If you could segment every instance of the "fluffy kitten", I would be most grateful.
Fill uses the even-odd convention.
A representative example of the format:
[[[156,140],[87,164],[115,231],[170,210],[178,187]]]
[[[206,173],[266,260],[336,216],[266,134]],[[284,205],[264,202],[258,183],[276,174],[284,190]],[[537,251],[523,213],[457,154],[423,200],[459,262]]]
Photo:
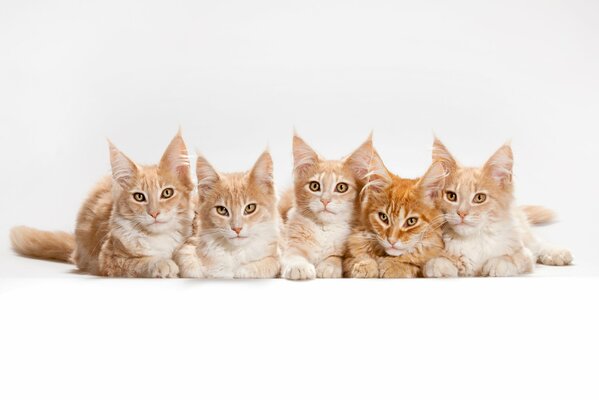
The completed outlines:
[[[469,168],[460,166],[444,145],[437,138],[434,143],[433,160],[442,163],[448,174],[442,193],[437,203],[447,222],[444,235],[446,250],[461,261],[451,266],[445,259],[429,264],[425,272],[427,276],[440,276],[453,275],[457,272],[462,276],[509,276],[533,271],[535,261],[556,265],[566,265],[571,263],[572,257],[569,251],[548,246],[537,241],[531,232],[524,209],[514,206],[512,174],[513,154],[509,145],[502,146],[485,164],[482,168]],[[541,222],[548,217],[533,208],[528,210],[533,221]]]
[[[264,152],[249,172],[222,174],[217,172],[204,157],[199,156],[197,160],[197,170],[199,200],[196,221],[197,226],[194,233],[176,253],[175,260],[181,266],[181,277],[212,278],[274,278],[280,273],[278,247],[280,218],[276,206],[276,197],[273,179],[273,165],[270,153]]]
[[[361,176],[365,177],[360,222],[348,240],[347,252],[343,264],[344,276],[352,278],[408,278],[420,276],[421,270],[428,261],[434,258],[443,256],[442,224],[443,216],[435,207],[435,200],[443,185],[445,171],[440,163],[434,163],[420,179],[403,179],[389,172],[375,150],[371,147],[363,149],[363,153],[354,158],[352,168]]]
[[[14,249],[19,253],[26,256],[73,262],[83,271],[96,275],[135,277],[177,277],[179,268],[172,259],[172,253],[191,233],[191,224],[193,213],[191,198],[193,187],[187,150],[181,135],[177,134],[169,145],[157,166],[139,166],[109,142],[112,177],[106,177],[97,184],[80,210],[74,236],[63,232],[47,232],[25,227],[15,227],[11,232],[11,238]]]
[[[294,180],[294,190],[285,194],[281,200],[280,209],[285,221],[282,246],[283,250],[281,276],[288,279],[342,278],[342,258],[345,251],[347,237],[349,236],[355,217],[357,206],[357,195],[361,188],[350,167],[351,161],[359,149],[344,160],[326,160],[321,157],[303,140],[296,134],[293,138]],[[370,140],[361,146],[368,146]]]

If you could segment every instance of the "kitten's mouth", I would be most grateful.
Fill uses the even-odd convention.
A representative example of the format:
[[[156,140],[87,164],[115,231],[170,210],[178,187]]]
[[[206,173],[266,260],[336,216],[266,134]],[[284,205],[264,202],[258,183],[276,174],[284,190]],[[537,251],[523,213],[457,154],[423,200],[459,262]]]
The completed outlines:
[[[334,214],[336,213],[327,209],[323,209],[322,211],[321,209],[321,213],[327,213]]]

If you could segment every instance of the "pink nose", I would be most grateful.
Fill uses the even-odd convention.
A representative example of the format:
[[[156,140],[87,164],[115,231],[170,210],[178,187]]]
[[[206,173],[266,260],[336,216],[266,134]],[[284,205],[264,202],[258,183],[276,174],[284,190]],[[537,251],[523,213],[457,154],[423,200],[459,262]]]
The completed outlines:
[[[237,235],[239,235],[242,229],[242,227],[232,227],[231,229],[237,233]]]
[[[160,211],[156,211],[152,212],[149,212],[149,213],[155,220],[157,217],[160,213]]]
[[[330,202],[330,200],[320,199],[322,200],[320,200],[322,204],[326,207]]]
[[[464,211],[458,211],[457,213],[463,220],[468,214],[468,212]]]

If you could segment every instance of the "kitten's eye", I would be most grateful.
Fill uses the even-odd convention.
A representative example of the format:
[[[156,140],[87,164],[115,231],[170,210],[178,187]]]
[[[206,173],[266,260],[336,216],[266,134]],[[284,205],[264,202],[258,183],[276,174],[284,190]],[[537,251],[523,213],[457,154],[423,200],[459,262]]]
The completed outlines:
[[[486,201],[487,197],[487,195],[483,193],[479,193],[475,195],[473,200],[475,204],[480,204]]]
[[[316,181],[311,181],[309,184],[309,189],[314,192],[316,192],[320,191],[320,183]]]
[[[411,217],[406,220],[406,226],[410,227],[414,226],[418,222],[418,218],[416,217]]]
[[[380,220],[386,224],[387,224],[389,220],[387,214],[383,213],[384,212],[379,212],[378,217],[379,215]]]
[[[172,197],[174,193],[174,189],[170,188],[166,188],[162,191],[161,196],[161,198],[166,199],[170,198]]]
[[[216,210],[219,215],[225,216],[229,216],[229,212],[228,212],[227,208],[226,208],[222,206],[216,206]]]
[[[346,193],[349,188],[348,184],[346,183],[341,182],[336,185],[336,191],[339,193]]]
[[[250,203],[252,204],[249,204],[245,207],[244,214],[249,215],[247,214],[252,214],[256,209],[256,204],[254,203]]]
[[[144,194],[140,192],[136,192],[132,194],[134,195],[133,196],[134,200],[138,202],[142,202],[146,201],[146,198]]]
[[[456,193],[451,191],[447,191],[446,193],[446,197],[448,201],[452,202],[456,202],[457,200],[457,195]]]

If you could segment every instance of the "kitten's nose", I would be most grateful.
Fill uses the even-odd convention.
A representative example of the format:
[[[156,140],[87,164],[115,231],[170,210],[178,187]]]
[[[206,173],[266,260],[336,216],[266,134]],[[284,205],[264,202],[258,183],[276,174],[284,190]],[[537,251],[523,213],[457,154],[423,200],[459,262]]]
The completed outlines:
[[[149,216],[150,214],[155,220],[157,217],[160,213],[160,211],[152,211],[154,212],[149,212]]]
[[[398,241],[398,239],[392,238],[388,238],[387,240],[389,244],[393,247],[395,246],[395,245]]]
[[[232,227],[231,229],[237,233],[237,235],[239,235],[242,229],[242,227]]]
[[[326,199],[320,199],[321,202],[324,206],[325,208],[331,201],[327,199]]]
[[[458,211],[457,213],[463,220],[468,214],[468,212],[464,211]]]

